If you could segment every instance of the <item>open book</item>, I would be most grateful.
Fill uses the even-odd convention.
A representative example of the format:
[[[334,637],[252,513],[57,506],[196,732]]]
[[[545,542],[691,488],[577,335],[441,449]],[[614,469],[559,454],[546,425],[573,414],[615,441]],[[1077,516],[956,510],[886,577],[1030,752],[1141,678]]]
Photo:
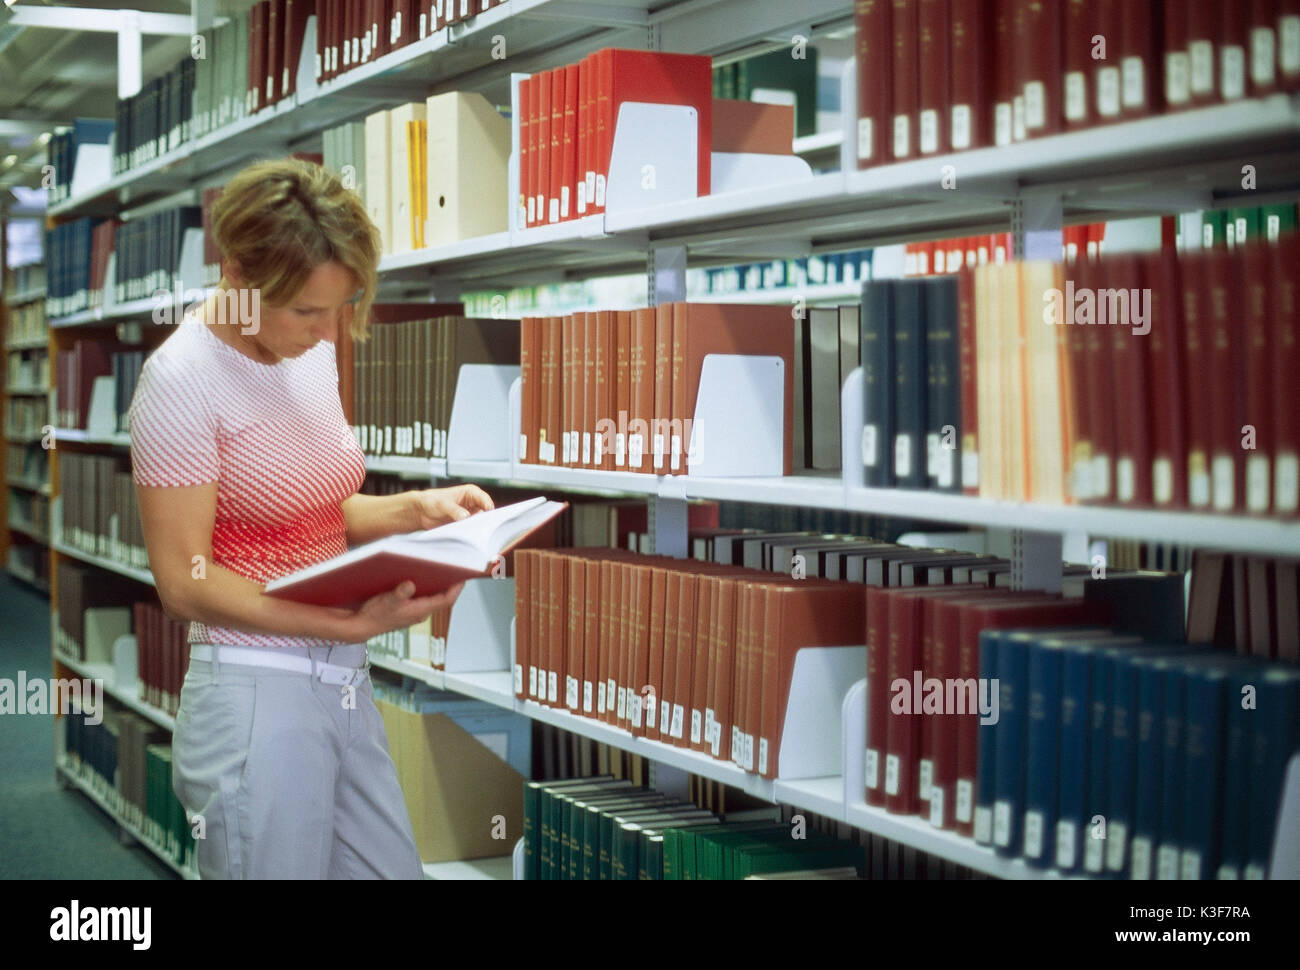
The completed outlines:
[[[415,597],[433,595],[469,578],[488,576],[495,560],[567,507],[567,503],[551,501],[539,497],[491,510],[431,529],[384,538],[352,549],[342,555],[270,582],[264,590],[268,595],[312,605],[357,606],[374,595],[392,590],[407,579],[416,583]]]

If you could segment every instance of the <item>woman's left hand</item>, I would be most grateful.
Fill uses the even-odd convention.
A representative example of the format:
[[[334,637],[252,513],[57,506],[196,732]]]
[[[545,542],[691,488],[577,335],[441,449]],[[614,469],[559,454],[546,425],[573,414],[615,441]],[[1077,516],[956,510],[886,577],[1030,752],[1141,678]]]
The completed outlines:
[[[425,530],[465,518],[477,511],[487,511],[494,508],[492,500],[481,488],[472,483],[442,488],[421,490],[408,493],[411,499],[414,523],[411,531]]]

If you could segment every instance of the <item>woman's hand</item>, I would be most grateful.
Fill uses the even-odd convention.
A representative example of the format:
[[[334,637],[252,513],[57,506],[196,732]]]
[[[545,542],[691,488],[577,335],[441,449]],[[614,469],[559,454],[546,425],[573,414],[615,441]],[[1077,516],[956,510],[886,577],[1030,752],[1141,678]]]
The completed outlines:
[[[425,597],[414,597],[415,584],[410,581],[405,581],[391,591],[379,594],[369,599],[355,611],[347,622],[349,627],[347,639],[351,642],[364,642],[383,633],[412,626],[421,622],[437,610],[450,607],[462,591],[464,583],[459,583],[438,594]]]
[[[425,530],[465,518],[477,511],[488,511],[494,508],[492,500],[481,488],[472,483],[442,488],[409,492],[413,522],[411,531]]]

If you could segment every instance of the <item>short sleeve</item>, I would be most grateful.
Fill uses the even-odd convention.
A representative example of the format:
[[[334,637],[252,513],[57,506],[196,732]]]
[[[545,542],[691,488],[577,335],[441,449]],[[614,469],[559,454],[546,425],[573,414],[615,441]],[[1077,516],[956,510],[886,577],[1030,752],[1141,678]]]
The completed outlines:
[[[145,361],[128,413],[131,444],[132,474],[136,484],[148,487],[185,487],[218,481],[220,468],[215,417],[202,377],[183,356],[166,354],[161,348]]]

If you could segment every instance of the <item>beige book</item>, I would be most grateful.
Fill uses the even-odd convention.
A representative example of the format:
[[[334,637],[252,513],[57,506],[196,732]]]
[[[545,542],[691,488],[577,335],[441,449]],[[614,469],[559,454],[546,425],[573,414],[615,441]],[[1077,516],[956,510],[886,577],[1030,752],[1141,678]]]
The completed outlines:
[[[1064,375],[1062,366],[1064,354],[1063,339],[1065,327],[1043,322],[1044,293],[1063,288],[1062,267],[1047,261],[1019,263],[1021,278],[1020,318],[1024,334],[1026,388],[1024,412],[1028,451],[1026,455],[1028,486],[1026,498],[1032,501],[1059,504],[1065,502],[1066,413],[1063,405]]]
[[[389,180],[389,213],[390,243],[385,252],[396,254],[411,252],[414,248],[411,220],[411,205],[418,205],[418,196],[412,199],[410,172],[411,159],[408,144],[407,124],[425,120],[425,105],[422,101],[395,106],[389,112],[388,164]]]
[[[511,137],[510,123],[479,93],[449,92],[428,98],[426,105],[428,128],[426,183],[429,202],[425,230],[426,245],[437,246],[508,229],[508,161]]]
[[[392,252],[392,229],[389,196],[390,180],[381,175],[389,170],[390,119],[388,110],[382,110],[369,115],[365,120],[365,166],[367,173],[374,173],[363,184],[364,200],[370,219],[380,231],[384,253]]]

